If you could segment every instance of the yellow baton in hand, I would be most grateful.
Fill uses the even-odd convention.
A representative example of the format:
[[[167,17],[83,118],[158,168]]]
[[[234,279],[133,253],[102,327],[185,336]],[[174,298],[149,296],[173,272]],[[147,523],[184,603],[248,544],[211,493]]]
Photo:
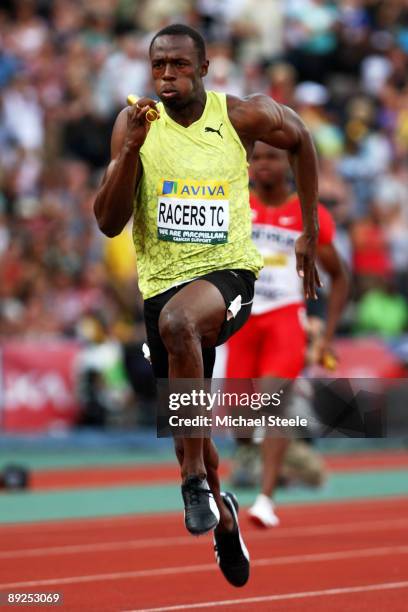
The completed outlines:
[[[150,108],[148,112],[146,114],[146,120],[150,123],[154,122],[159,116],[159,115],[156,109],[152,108]],[[138,100],[139,100],[138,96],[137,96],[133,94],[129,94],[127,97],[127,101],[128,105],[132,105],[137,104]]]
[[[338,363],[336,358],[332,353],[328,352],[326,352],[323,356],[322,363],[324,368],[328,370],[333,371],[337,369]]]

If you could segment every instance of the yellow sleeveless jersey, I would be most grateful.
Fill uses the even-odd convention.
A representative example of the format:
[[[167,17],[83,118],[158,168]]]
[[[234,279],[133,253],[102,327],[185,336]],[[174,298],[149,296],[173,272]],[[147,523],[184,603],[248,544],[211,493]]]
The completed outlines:
[[[140,152],[143,174],[135,200],[133,235],[136,250],[140,290],[145,300],[183,282],[196,278],[212,271],[226,269],[248,269],[257,275],[263,264],[262,258],[251,241],[251,216],[249,204],[247,160],[245,150],[228,117],[225,94],[209,91],[202,117],[188,127],[183,127],[169,117],[162,103],[158,104],[161,118],[153,122]]]

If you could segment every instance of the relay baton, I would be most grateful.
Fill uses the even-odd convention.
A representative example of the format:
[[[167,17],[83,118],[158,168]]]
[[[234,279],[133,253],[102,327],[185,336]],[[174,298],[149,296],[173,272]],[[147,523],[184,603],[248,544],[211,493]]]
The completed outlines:
[[[146,120],[150,123],[151,123],[158,119],[159,115],[157,110],[153,108],[150,108],[146,114]],[[129,94],[127,97],[127,101],[128,105],[137,105],[138,100],[139,100],[138,96],[137,96],[133,94]]]

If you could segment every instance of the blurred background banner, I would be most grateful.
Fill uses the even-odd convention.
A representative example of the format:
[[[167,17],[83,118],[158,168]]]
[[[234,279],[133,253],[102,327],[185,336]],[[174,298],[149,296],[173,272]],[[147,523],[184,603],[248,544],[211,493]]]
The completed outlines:
[[[0,357],[2,368],[0,375],[2,386],[0,393],[2,399],[0,416],[3,432],[46,432],[52,430],[63,429],[74,425],[78,417],[79,406],[76,397],[74,363],[79,350],[78,342],[57,341],[40,344],[34,341],[10,341],[3,344]]]
[[[110,378],[114,388],[118,384],[120,397],[122,385],[127,388],[126,374],[122,369],[122,358],[120,347],[101,345],[97,348],[86,349],[77,341],[56,339],[40,343],[34,340],[11,340],[4,342],[0,352],[0,419],[2,431],[6,433],[51,433],[73,428],[81,422],[81,411],[89,410],[89,402],[98,403],[96,388],[105,388]],[[408,374],[408,369],[402,365],[398,357],[385,341],[374,338],[365,338],[354,340],[345,338],[337,340],[335,348],[339,361],[335,377],[346,379],[382,379],[382,387],[386,386],[386,379],[404,379]],[[318,366],[312,366],[306,371],[310,378],[331,377],[331,373]],[[106,395],[106,411],[113,410]],[[400,394],[407,392],[404,385]],[[95,420],[94,426],[102,424]],[[106,379],[103,372],[107,368]],[[101,395],[99,401],[105,401]]]

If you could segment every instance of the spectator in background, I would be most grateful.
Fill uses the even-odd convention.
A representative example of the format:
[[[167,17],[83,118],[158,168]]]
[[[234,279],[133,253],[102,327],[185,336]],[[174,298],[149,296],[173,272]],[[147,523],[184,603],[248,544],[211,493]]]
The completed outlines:
[[[96,81],[94,92],[94,102],[100,114],[108,117],[115,116],[123,106],[129,93],[133,92],[137,93],[149,91],[150,79],[143,40],[132,32],[119,37],[117,50],[106,57]]]
[[[289,51],[288,60],[294,64],[302,80],[320,82],[324,82],[332,68],[334,56],[337,45],[336,29],[339,18],[339,12],[336,4],[325,0],[293,0],[287,3],[286,15],[288,20],[286,35]]]
[[[268,94],[279,103],[291,106],[295,106],[295,90],[297,74],[295,70],[291,64],[283,62],[277,62],[272,65],[268,71],[269,83]]]
[[[318,151],[323,157],[332,157],[341,155],[343,147],[343,136],[340,129],[328,112],[326,106],[329,100],[329,93],[326,87],[318,83],[310,82],[306,81],[298,85],[295,90],[295,102],[299,113],[312,132]]]
[[[229,24],[232,36],[238,44],[238,52],[237,59],[240,64],[245,64],[271,60],[277,57],[281,57],[284,51],[283,40],[284,4],[279,0],[240,0],[229,18]]]
[[[56,0],[50,5],[49,24],[50,28],[53,34],[53,38],[62,49],[69,39],[76,36],[84,27],[86,15],[80,2],[76,0]]]
[[[6,138],[14,143],[25,152],[32,152],[39,151],[43,145],[44,139],[43,108],[42,110],[38,97],[38,93],[31,83],[27,73],[21,71],[16,74],[3,94],[2,117],[6,134]]]
[[[38,53],[45,42],[49,34],[48,24],[38,15],[36,0],[17,0],[14,4],[14,25],[9,34],[9,43],[19,57],[23,59],[28,59],[34,56]]]
[[[347,115],[345,127],[345,148],[344,155],[340,158],[337,168],[340,174],[351,186],[353,193],[353,217],[364,217],[374,193],[374,179],[382,173],[386,172],[392,157],[391,144],[385,135],[375,129],[375,108],[373,103],[369,98],[361,97],[356,97],[351,99],[346,110]]]
[[[142,0],[141,5],[138,9],[137,14],[137,24],[146,32],[151,32],[161,28],[171,22],[178,22],[189,13],[191,3],[187,0],[173,0],[170,2],[167,0]]]
[[[408,299],[408,195],[407,170],[402,160],[394,160],[387,172],[379,176],[375,182],[374,191],[374,203],[377,213],[380,217],[388,247],[395,280],[395,288]]]
[[[338,4],[339,6],[338,23],[338,48],[336,56],[336,66],[344,72],[357,75],[362,61],[366,57],[370,50],[370,44],[369,40],[370,32],[370,17],[367,8],[362,0],[342,0]]]
[[[213,43],[208,50],[208,54],[210,62],[209,70],[207,80],[208,89],[218,91],[229,91],[231,94],[239,97],[245,95],[245,84],[243,80],[243,73],[239,70],[239,66],[232,60],[232,49],[230,45],[221,43]]]

